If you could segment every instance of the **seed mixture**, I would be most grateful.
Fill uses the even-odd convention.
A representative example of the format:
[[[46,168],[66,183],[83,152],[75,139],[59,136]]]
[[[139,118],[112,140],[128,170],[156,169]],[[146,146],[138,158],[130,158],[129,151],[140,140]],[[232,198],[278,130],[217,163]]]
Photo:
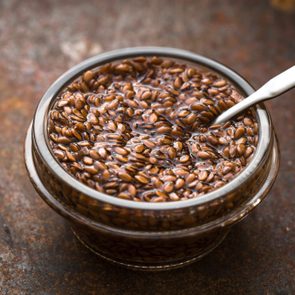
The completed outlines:
[[[159,202],[185,200],[198,197],[219,188],[233,179],[250,161],[258,142],[258,125],[251,110],[224,124],[210,126],[210,122],[220,113],[240,101],[242,97],[230,82],[213,72],[175,60],[157,57],[138,57],[110,64],[106,64],[96,69],[87,71],[63,90],[57,98],[49,112],[48,125],[49,142],[55,157],[66,170],[80,181],[96,190],[119,198],[136,201]]]

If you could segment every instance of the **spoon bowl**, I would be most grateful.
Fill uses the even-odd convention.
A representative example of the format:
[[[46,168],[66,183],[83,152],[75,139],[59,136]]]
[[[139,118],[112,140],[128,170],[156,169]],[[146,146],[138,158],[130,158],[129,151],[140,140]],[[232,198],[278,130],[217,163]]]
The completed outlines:
[[[218,124],[223,123],[227,121],[236,115],[252,106],[261,102],[278,96],[290,89],[295,87],[295,66],[292,67],[281,73],[270,80],[260,88],[252,94],[224,112],[217,117],[213,122],[213,124]]]

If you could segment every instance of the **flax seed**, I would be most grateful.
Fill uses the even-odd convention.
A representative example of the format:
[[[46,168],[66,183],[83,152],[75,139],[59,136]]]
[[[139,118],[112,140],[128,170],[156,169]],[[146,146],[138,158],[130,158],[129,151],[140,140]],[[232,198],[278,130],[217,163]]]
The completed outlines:
[[[141,183],[146,184],[150,181],[145,177],[140,175],[136,175],[135,178],[137,180]]]
[[[186,200],[199,197],[224,185],[232,180],[251,160],[259,140],[258,124],[251,110],[224,124],[208,126],[216,116],[242,99],[242,97],[230,82],[218,74],[161,57],[147,57],[141,56],[100,66],[96,69],[89,69],[67,86],[56,99],[48,115],[48,128],[49,142],[54,156],[68,172],[87,185],[96,190],[126,200],[150,202],[164,202]]]
[[[119,178],[125,181],[130,182],[133,180],[132,176],[127,173],[123,172],[119,172],[118,175]]]
[[[121,156],[125,156],[129,154],[129,151],[124,148],[119,147],[115,147],[114,151],[118,154],[123,155]]]

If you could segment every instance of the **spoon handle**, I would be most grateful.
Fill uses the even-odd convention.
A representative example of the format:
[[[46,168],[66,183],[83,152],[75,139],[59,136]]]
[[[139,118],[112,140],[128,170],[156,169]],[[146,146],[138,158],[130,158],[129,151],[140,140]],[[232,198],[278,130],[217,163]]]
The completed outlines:
[[[255,104],[277,96],[294,87],[295,87],[295,66],[292,67],[281,73],[270,80],[266,83],[260,88],[252,94],[243,100],[227,110],[221,114],[215,119],[214,124],[219,124],[224,122],[230,119],[239,113],[250,107]]]

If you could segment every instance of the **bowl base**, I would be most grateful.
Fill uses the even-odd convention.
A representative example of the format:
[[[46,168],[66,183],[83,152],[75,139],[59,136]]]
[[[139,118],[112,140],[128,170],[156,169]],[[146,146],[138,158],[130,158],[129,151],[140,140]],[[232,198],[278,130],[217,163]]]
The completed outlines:
[[[200,254],[200,253],[194,257],[189,259],[180,261],[176,263],[168,263],[159,265],[141,264],[132,263],[114,259],[114,257],[109,257],[103,253],[103,254],[93,247],[82,238],[77,232],[74,228],[71,228],[74,235],[79,242],[85,247],[93,253],[105,260],[112,263],[132,270],[143,271],[163,271],[180,268],[190,264],[199,260],[208,254],[220,245],[228,234],[229,230],[226,231],[221,235],[208,247]]]

